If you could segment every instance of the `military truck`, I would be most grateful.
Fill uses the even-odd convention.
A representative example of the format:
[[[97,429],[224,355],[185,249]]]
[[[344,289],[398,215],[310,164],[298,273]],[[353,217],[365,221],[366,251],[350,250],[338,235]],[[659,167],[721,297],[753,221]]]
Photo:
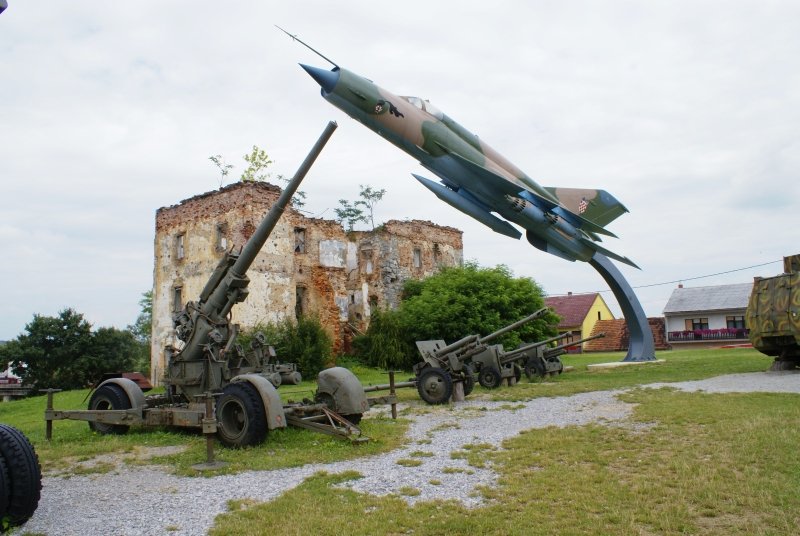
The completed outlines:
[[[769,370],[777,371],[794,369],[800,367],[800,254],[784,257],[784,274],[766,278],[755,277],[744,320],[749,331],[749,338],[754,348],[767,355],[775,358]]]
[[[92,393],[87,410],[60,411],[53,409],[51,392],[45,414],[48,439],[52,432],[52,421],[64,419],[87,420],[92,430],[104,434],[123,434],[132,424],[197,428],[210,435],[215,433],[223,444],[230,447],[253,445],[264,441],[268,431],[292,425],[346,437],[356,437],[361,434],[356,425],[370,405],[363,387],[349,370],[339,367],[323,370],[319,375],[314,400],[284,403],[273,384],[284,380],[299,381],[297,371],[271,362],[273,354],[263,339],[256,336],[247,350],[236,344],[238,326],[230,322],[230,313],[234,305],[247,299],[249,280],[246,273],[274,228],[297,188],[335,129],[336,123],[330,122],[293,178],[240,252],[229,251],[223,257],[203,289],[197,302],[190,302],[172,318],[181,347],[166,347],[167,365],[164,393],[146,396],[136,382],[126,377],[115,377],[103,381]]]

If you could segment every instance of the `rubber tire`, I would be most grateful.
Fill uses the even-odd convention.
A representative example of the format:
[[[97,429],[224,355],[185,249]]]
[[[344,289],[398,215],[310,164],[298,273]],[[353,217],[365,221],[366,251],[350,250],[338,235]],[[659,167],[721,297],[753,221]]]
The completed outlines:
[[[227,447],[238,448],[260,444],[266,439],[267,431],[266,414],[263,403],[257,390],[250,384],[246,382],[238,382],[227,385],[224,389],[216,404],[217,434],[221,443]]]
[[[502,379],[499,371],[494,366],[485,366],[480,369],[478,380],[481,386],[488,389],[494,389],[500,386]]]
[[[7,507],[2,516],[2,525],[8,523],[10,527],[22,525],[32,516],[38,506],[41,494],[42,484],[41,469],[38,458],[32,445],[22,432],[13,427],[0,423],[0,456],[4,459],[7,471],[7,482],[9,490]]]
[[[118,385],[112,383],[100,386],[92,395],[90,399],[88,409],[93,410],[116,410],[129,409],[132,407],[131,402],[123,388]],[[116,425],[89,421],[88,424],[91,430],[104,435],[110,434],[123,435],[129,430],[129,425]]]
[[[451,398],[453,390],[453,382],[449,373],[442,369],[433,367],[427,367],[422,370],[417,380],[417,389],[420,396],[427,404],[437,405],[447,403]],[[432,391],[430,387],[436,387]]]
[[[467,365],[464,369],[464,379],[463,383],[464,397],[469,396],[473,392],[475,384],[474,372],[471,366]]]
[[[537,376],[543,379],[545,374],[544,368],[540,360],[535,358],[530,358],[527,362],[525,366],[525,373],[529,380],[533,379],[534,376]]]
[[[3,456],[0,456],[0,533],[5,532],[3,525],[3,520],[7,513],[10,496],[10,478],[9,478],[7,465]]]

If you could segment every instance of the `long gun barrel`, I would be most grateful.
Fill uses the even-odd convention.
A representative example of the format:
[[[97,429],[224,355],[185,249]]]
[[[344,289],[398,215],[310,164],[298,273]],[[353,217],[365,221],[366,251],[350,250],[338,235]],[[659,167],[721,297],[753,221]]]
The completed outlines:
[[[599,333],[599,334],[585,338],[580,339],[569,343],[546,349],[544,353],[547,358],[559,355],[566,353],[566,349],[573,346],[592,340],[600,338],[605,337],[605,333]]]
[[[244,300],[248,292],[247,287],[249,283],[246,273],[273,230],[295,192],[337,127],[337,123],[330,121],[314,146],[258,227],[238,255],[230,253],[223,259],[201,293],[199,303],[190,309],[188,304],[184,312],[176,316],[176,326],[179,336],[186,343],[180,353],[174,356],[172,360],[195,360],[200,359],[212,333],[216,326],[225,324],[227,315],[235,304]],[[183,325],[183,329],[177,328],[179,322]]]
[[[545,307],[522,319],[517,321],[486,336],[479,339],[478,341],[480,344],[484,344],[498,337],[523,325],[545,314],[549,309]]]
[[[267,215],[247,242],[229,272],[225,282],[217,287],[203,307],[204,313],[222,317],[226,316],[232,307],[238,301],[238,292],[230,292],[233,288],[237,288],[235,281],[242,280],[277,223],[289,202],[325,145],[337,127],[337,123],[330,121],[316,143]]]
[[[561,333],[561,334],[539,341],[525,345],[510,351],[503,354],[503,363],[516,359],[518,355],[552,342],[561,340],[570,336],[570,333]]]
[[[468,353],[459,357],[465,358],[480,352],[488,342],[541,316],[547,312],[549,308],[543,308],[530,315],[498,330],[484,337],[477,335],[469,335],[438,350],[434,354],[436,358],[441,358],[454,351],[464,348],[469,348]]]

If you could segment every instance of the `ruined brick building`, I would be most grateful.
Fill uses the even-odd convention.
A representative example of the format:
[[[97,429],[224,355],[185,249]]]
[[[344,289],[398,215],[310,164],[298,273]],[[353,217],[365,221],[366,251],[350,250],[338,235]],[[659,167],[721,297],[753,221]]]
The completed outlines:
[[[249,271],[250,282],[248,299],[233,309],[233,320],[244,328],[310,313],[317,315],[334,340],[335,351],[345,350],[353,327],[364,330],[374,307],[397,307],[403,284],[407,279],[428,277],[443,266],[461,265],[463,259],[462,231],[424,221],[389,221],[372,231],[346,232],[337,221],[307,217],[293,209],[287,209]],[[156,215],[151,374],[153,381],[160,382],[165,366],[164,345],[176,342],[170,317],[190,300],[195,300],[226,250],[241,248],[281,193],[278,187],[264,182],[239,182],[220,189],[187,199],[174,206],[160,208]]]

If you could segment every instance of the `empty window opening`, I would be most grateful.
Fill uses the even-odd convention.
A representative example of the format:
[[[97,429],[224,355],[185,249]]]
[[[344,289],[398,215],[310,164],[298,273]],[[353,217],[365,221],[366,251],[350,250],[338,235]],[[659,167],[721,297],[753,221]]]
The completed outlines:
[[[176,245],[176,257],[179,261],[185,257],[185,234],[181,233],[176,236],[175,247]]]
[[[296,294],[295,315],[298,320],[305,314],[306,309],[307,289],[301,286],[296,286]]]
[[[173,289],[173,299],[172,308],[173,312],[178,312],[183,309],[182,296],[182,286],[175,286]]]
[[[363,263],[364,273],[369,274],[373,273],[373,269],[372,250],[370,249],[365,249],[361,251]]]
[[[294,231],[295,243],[294,252],[299,254],[306,253],[306,230],[303,228],[295,228]]]
[[[413,267],[416,268],[421,268],[421,250],[418,248],[414,248],[413,253]]]
[[[224,251],[228,250],[228,240],[227,236],[228,232],[228,228],[227,224],[217,224],[216,229],[216,246],[217,250]]]

